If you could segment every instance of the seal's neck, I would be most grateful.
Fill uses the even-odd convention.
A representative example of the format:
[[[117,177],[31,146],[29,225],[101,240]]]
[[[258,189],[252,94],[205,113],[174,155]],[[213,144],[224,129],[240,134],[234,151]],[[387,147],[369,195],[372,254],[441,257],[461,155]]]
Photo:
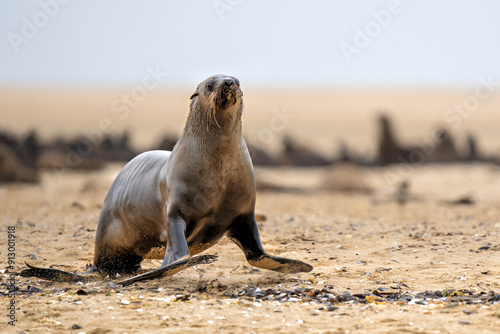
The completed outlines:
[[[221,166],[225,164],[225,161],[230,164],[238,160],[236,157],[242,154],[242,123],[241,119],[242,113],[242,103],[240,99],[238,106],[237,104],[229,108],[236,108],[233,110],[223,110],[218,112],[216,120],[213,117],[207,118],[205,110],[198,110],[200,109],[197,103],[191,103],[190,112],[188,116],[184,130],[178,144],[178,150],[182,151],[187,150],[192,153],[197,152],[193,155],[205,163],[211,166]]]

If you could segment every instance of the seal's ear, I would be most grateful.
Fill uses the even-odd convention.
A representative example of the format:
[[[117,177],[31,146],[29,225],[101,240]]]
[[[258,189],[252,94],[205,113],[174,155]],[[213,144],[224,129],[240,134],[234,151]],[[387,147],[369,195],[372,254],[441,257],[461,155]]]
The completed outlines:
[[[197,96],[198,96],[198,90],[197,90],[191,95],[190,100]]]

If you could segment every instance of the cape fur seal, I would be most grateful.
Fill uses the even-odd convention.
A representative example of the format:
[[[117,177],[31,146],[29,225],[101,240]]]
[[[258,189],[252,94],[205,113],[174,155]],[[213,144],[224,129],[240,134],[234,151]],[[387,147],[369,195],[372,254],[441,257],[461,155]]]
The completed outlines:
[[[265,252],[261,243],[255,216],[255,183],[253,167],[248,150],[242,135],[242,93],[238,79],[223,75],[215,75],[200,83],[191,97],[190,110],[183,133],[172,151],[150,151],[139,155],[129,162],[117,176],[106,197],[100,214],[96,237],[93,271],[113,276],[117,273],[135,273],[140,267],[141,261],[152,248],[166,246],[165,256],[160,268],[117,282],[124,285],[143,280],[175,274],[189,265],[214,261],[214,256],[194,256],[215,244],[226,235],[241,248],[250,264],[257,267],[285,273],[310,272],[314,267],[300,261],[272,256]],[[52,279],[76,280],[82,276],[51,269],[31,267],[21,272],[21,276],[33,276]]]
[[[395,136],[392,127],[391,121],[388,116],[384,115],[380,115],[378,121],[379,121],[380,135],[378,146],[378,151],[380,162],[383,166],[390,164],[396,163],[400,163],[403,161],[408,161],[412,150],[408,148],[404,148],[398,141]]]

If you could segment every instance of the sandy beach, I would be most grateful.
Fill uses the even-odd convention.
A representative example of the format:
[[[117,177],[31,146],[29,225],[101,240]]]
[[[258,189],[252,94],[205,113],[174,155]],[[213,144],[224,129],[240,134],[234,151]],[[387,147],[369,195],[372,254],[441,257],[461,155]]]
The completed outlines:
[[[260,234],[267,252],[302,260],[314,266],[313,272],[287,275],[251,268],[236,245],[226,239],[204,252],[220,256],[217,262],[188,269],[173,276],[120,288],[110,280],[86,283],[57,283],[35,278],[16,277],[16,327],[7,325],[7,310],[0,326],[0,331],[18,333],[150,333],[154,332],[257,333],[498,333],[500,326],[500,167],[486,163],[470,163],[356,168],[354,173],[373,189],[370,193],[343,192],[320,189],[336,167],[308,168],[256,168],[257,180],[268,180],[296,190],[287,192],[259,191],[257,195]],[[245,93],[244,129],[248,141],[278,150],[282,134],[289,133],[328,156],[335,155],[340,140],[366,156],[374,153],[376,135],[375,118],[382,109],[394,117],[398,137],[409,143],[426,138],[436,126],[451,125],[442,120],[447,107],[464,100],[469,92],[314,92],[300,96],[288,93],[249,92]],[[83,273],[92,262],[96,227],[103,199],[123,163],[113,163],[98,171],[44,170],[39,184],[0,184],[0,207],[3,235],[0,240],[2,263],[7,261],[7,226],[14,226],[16,238],[15,273],[25,267],[24,263]],[[3,128],[19,133],[35,127],[45,141],[60,134],[73,135],[98,129],[102,118],[112,118],[115,132],[130,130],[134,145],[142,150],[148,148],[164,133],[180,134],[186,117],[189,92],[153,93],[122,120],[109,107],[122,93],[88,93],[22,92],[3,89],[0,94]],[[498,132],[500,96],[493,96],[452,131],[461,146],[468,132],[476,133],[482,152],[498,155],[500,148]],[[293,116],[269,142],[259,142],[259,135],[282,108]],[[0,303],[5,306],[9,303],[7,280],[12,272],[4,264],[0,278]],[[401,180],[409,182],[408,201],[401,205],[394,195]],[[161,260],[144,260],[142,268],[157,268]]]

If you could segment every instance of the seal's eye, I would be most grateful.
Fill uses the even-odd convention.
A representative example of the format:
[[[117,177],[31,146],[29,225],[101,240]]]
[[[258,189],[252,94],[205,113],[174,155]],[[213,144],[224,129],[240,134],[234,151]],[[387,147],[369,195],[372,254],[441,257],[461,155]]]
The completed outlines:
[[[214,83],[213,82],[209,82],[206,84],[206,88],[208,91],[212,91],[214,87]]]
[[[235,82],[238,87],[240,86],[240,83],[238,79],[235,79]]]

